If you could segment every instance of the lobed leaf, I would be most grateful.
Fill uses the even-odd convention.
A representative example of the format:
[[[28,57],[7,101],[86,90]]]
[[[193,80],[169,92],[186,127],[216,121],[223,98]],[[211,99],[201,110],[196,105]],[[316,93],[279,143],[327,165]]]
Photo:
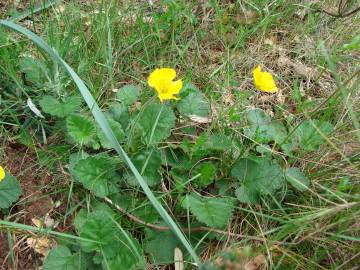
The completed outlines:
[[[233,200],[225,198],[218,198],[202,197],[193,193],[186,196],[183,202],[183,208],[189,208],[199,222],[205,223],[208,226],[214,228],[224,228],[228,223],[232,215],[233,210],[235,206]]]
[[[165,139],[169,137],[171,133],[171,129],[175,126],[175,117],[174,113],[170,107],[162,104],[157,103],[153,103],[146,107],[143,112],[139,120],[138,121],[138,125],[142,132],[142,137],[145,144],[150,145],[162,142]]]
[[[237,161],[233,166],[231,171],[231,175],[240,182],[240,185],[236,191],[237,198],[242,202],[251,204],[260,203],[260,194],[273,194],[279,189],[283,186],[285,180],[284,175],[281,168],[276,161],[265,158],[254,157],[253,159],[247,158],[242,158]]]
[[[116,94],[117,99],[123,104],[126,106],[130,106],[131,105],[136,101],[139,94],[139,90],[137,86],[133,85],[126,85],[118,89],[118,90]]]
[[[21,189],[20,184],[17,179],[13,176],[7,173],[6,172],[5,178],[1,181],[0,182],[0,208],[7,208],[11,206],[12,204],[18,200],[21,194]]]
[[[78,110],[81,104],[81,98],[78,96],[72,96],[68,97],[62,102],[58,101],[55,97],[47,95],[46,95],[42,97],[42,98],[39,102],[40,106],[44,112],[56,117],[63,118]]]
[[[81,159],[77,162],[72,171],[75,179],[83,184],[83,186],[92,192],[97,196],[102,198],[118,191],[117,182],[119,178],[115,171],[114,167],[114,163],[109,157],[105,156],[91,156],[84,159]]]

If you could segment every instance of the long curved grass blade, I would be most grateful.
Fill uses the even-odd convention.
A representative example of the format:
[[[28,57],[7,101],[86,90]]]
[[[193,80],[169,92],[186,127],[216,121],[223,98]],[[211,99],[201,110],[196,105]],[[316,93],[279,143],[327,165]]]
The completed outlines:
[[[164,208],[156,198],[143,178],[117,140],[104,115],[85,84],[72,68],[59,56],[57,52],[44,42],[39,36],[19,25],[10,21],[4,20],[0,20],[0,24],[25,36],[31,40],[39,47],[47,53],[56,61],[65,68],[77,86],[81,94],[93,115],[95,119],[118,154],[123,159],[130,169],[139,183],[148,198],[154,207],[158,212],[164,221],[168,224],[190,254],[196,264],[200,265],[200,260],[196,253],[177,225]]]

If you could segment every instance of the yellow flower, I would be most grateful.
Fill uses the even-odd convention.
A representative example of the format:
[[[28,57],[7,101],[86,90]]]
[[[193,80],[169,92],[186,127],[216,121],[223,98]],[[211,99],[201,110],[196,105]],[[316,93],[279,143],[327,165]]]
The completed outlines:
[[[278,89],[272,76],[269,72],[263,72],[261,71],[261,67],[259,64],[253,71],[254,83],[257,89],[264,92],[274,93],[278,91]]]
[[[148,82],[149,86],[155,88],[156,91],[161,102],[165,100],[174,99],[178,99],[175,95],[179,93],[182,88],[183,85],[181,80],[173,81],[174,80],[176,76],[176,72],[174,69],[170,68],[157,68],[152,72],[148,78]]]
[[[4,168],[0,165],[0,182],[5,179],[5,174],[6,176]]]

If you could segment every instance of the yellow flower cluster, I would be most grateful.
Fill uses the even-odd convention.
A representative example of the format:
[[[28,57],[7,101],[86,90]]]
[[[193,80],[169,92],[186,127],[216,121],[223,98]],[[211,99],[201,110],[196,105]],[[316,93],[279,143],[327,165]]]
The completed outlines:
[[[5,179],[5,175],[6,176],[4,168],[0,165],[0,182]]]
[[[176,71],[171,68],[157,68],[152,72],[148,78],[148,82],[149,86],[155,89],[161,102],[165,100],[169,100],[173,99],[175,100],[180,99],[176,96],[182,88],[183,84],[181,80],[173,81],[176,77]],[[259,65],[253,70],[253,74],[254,82],[256,88],[261,91],[270,93],[274,93],[278,91],[278,89],[272,76],[269,72],[265,72],[261,70],[261,66]]]
[[[176,99],[178,99],[175,95],[179,93],[182,88],[183,85],[181,80],[173,81],[174,80],[176,76],[176,72],[174,69],[170,68],[162,68],[158,69],[155,69],[150,75],[148,79],[148,82],[149,86],[155,88],[158,94],[158,96],[161,102],[165,100]]]
[[[261,91],[265,92],[274,93],[278,91],[278,89],[274,81],[272,76],[269,72],[265,72],[261,71],[261,67],[259,64],[253,71],[254,83],[256,88]]]

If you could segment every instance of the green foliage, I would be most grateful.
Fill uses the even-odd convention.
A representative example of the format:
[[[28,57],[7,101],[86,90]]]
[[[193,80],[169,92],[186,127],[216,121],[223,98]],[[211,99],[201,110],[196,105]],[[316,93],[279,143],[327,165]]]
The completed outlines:
[[[181,99],[177,104],[177,108],[181,115],[188,117],[193,116],[204,117],[208,117],[210,110],[210,106],[209,104],[201,92],[197,89],[193,87],[189,88],[185,87],[184,89],[185,89],[186,96],[181,98]]]
[[[300,191],[305,191],[309,187],[310,183],[309,179],[297,168],[287,168],[285,174],[286,180],[295,188]]]
[[[44,269],[47,270],[77,270],[84,269],[83,265],[81,263],[81,258],[78,254],[74,254],[65,246],[58,246],[58,247],[51,250],[47,256],[44,263]]]
[[[272,139],[270,134],[269,133],[269,126],[271,122],[271,119],[263,110],[259,109],[252,109],[247,112],[247,118],[249,127],[244,130],[246,136],[257,140],[258,142],[265,143],[269,142]]]
[[[343,45],[343,48],[346,50],[356,50],[360,49],[360,34],[358,34],[354,36],[350,42]]]
[[[138,125],[140,128],[142,133],[142,137],[145,144],[150,145],[161,142],[170,136],[171,130],[175,124],[175,117],[174,113],[170,107],[162,104],[154,103],[147,106],[141,114],[141,118],[138,121]]]
[[[12,204],[18,200],[21,194],[21,189],[20,184],[17,179],[13,176],[6,172],[5,178],[1,181],[0,182],[0,208],[7,208],[11,206]]]
[[[109,108],[108,115],[110,115],[113,119],[121,124],[123,129],[125,130],[127,128],[129,121],[129,115],[128,108],[124,105],[120,103],[113,103]]]
[[[120,143],[124,141],[125,137],[125,134],[123,130],[122,125],[118,122],[111,118],[106,119],[108,120],[109,124],[113,131],[115,136]],[[103,131],[102,131],[100,127],[97,127],[97,135],[99,140],[102,147],[106,149],[112,149],[112,147],[111,143],[107,138]]]
[[[233,199],[224,198],[220,198],[202,197],[193,193],[184,198],[182,205],[185,209],[189,208],[199,222],[205,223],[208,226],[214,228],[223,228],[229,223],[234,207],[235,207]]]
[[[161,182],[162,177],[159,171],[161,164],[161,155],[159,151],[155,149],[149,149],[144,151],[140,151],[132,157],[132,161],[143,177],[149,186],[155,186]],[[128,175],[127,178],[128,183],[138,186],[138,182],[135,180],[133,175]]]
[[[47,53],[50,56],[62,67],[67,71],[77,86],[82,96],[86,102],[97,123],[101,126],[102,130],[107,134],[108,138],[113,139],[113,133],[106,119],[104,114],[87,87],[74,70],[61,58],[59,54],[46,43],[38,36],[32,32],[17,24],[10,21],[0,20],[0,25],[10,28],[10,29],[18,32],[28,38]],[[194,250],[185,237],[183,233],[165,209],[154,195],[120,144],[114,138],[113,143],[113,147],[120,156],[125,162],[128,167],[135,176],[137,180],[140,184],[144,192],[164,220],[172,229],[190,254],[194,261],[199,264],[200,260]],[[106,269],[125,267],[127,265],[121,262],[120,267],[116,266],[117,260],[111,257],[107,259],[107,255],[102,255],[105,259],[102,264]],[[95,256],[93,261],[100,262],[100,256]],[[152,139],[154,131],[151,134],[149,142],[152,143]],[[158,123],[158,119],[157,118],[154,127],[155,130]],[[108,40],[112,40],[108,35]],[[132,243],[132,240],[127,242]],[[114,250],[119,250],[115,248]]]
[[[203,163],[202,163],[194,169],[193,174],[194,176],[198,174],[200,174],[200,177],[197,178],[193,181],[200,187],[206,187],[212,183],[213,182],[216,175],[216,166],[211,162],[205,162]]]
[[[171,264],[174,260],[174,249],[177,247],[181,247],[181,244],[171,231],[155,231],[150,229],[146,229],[145,245],[144,248],[145,252],[148,253],[151,260],[152,261],[157,264]]]
[[[231,148],[232,142],[230,138],[224,134],[220,133],[209,134],[205,132],[204,132],[197,138],[196,143],[192,146],[191,147],[190,152],[192,152],[192,155],[199,156],[204,156],[212,152],[216,152],[227,151],[231,150]]]
[[[57,117],[62,118],[66,117],[70,114],[78,110],[81,104],[81,98],[78,96],[70,96],[66,98],[65,98],[63,102],[58,101],[55,97],[46,95],[42,97],[42,98],[39,102],[41,107],[44,112]]]
[[[325,142],[324,136],[329,136],[333,130],[333,126],[328,122],[322,122],[318,120],[306,120],[296,129],[295,133],[299,147],[305,151],[314,151],[318,150],[321,145]]]
[[[99,197],[104,197],[116,192],[118,191],[117,184],[119,177],[115,171],[115,165],[113,160],[106,156],[103,155],[99,156],[91,156],[84,159],[80,159],[76,164],[72,170],[75,179],[83,184],[85,188],[92,192]]]
[[[66,121],[67,129],[68,132],[71,137],[75,142],[80,144],[83,145],[87,145],[94,142],[96,131],[94,123],[88,118],[82,115],[78,114],[73,114],[68,117]]]
[[[242,158],[237,161],[233,166],[231,172],[232,177],[238,180],[240,185],[236,191],[236,195],[239,200],[244,203],[253,204],[260,202],[260,195],[264,194],[265,195],[270,194],[272,195],[283,186],[285,181],[283,173],[281,169],[276,160],[272,160],[265,158],[254,157],[252,158]]]
[[[45,39],[58,51],[60,56],[70,60],[84,79],[84,83],[69,66],[40,39],[16,25],[6,25],[29,37],[58,62],[52,63],[41,60],[46,58],[43,51],[39,54],[23,40],[0,29],[0,85],[1,136],[12,145],[20,137],[20,142],[35,152],[39,168],[53,174],[54,180],[45,190],[51,194],[61,192],[68,196],[67,206],[51,217],[58,220],[64,209],[68,209],[63,222],[77,212],[74,222],[82,240],[73,238],[65,247],[61,237],[59,247],[51,251],[44,263],[44,269],[145,269],[138,256],[127,255],[137,253],[144,256],[134,237],[140,241],[146,253],[146,260],[152,264],[172,264],[167,266],[150,265],[155,268],[170,268],[173,264],[175,247],[183,248],[177,237],[188,247],[179,232],[151,230],[116,210],[115,205],[98,203],[106,196],[129,213],[146,222],[162,225],[161,216],[170,225],[173,221],[159,205],[158,200],[184,228],[201,226],[197,222],[225,230],[225,225],[250,237],[242,240],[243,245],[253,236],[262,237],[270,243],[300,242],[285,249],[294,256],[284,256],[280,245],[280,254],[272,262],[275,268],[309,268],[313,267],[336,268],[345,262],[351,267],[351,243],[357,240],[353,222],[358,191],[356,179],[358,161],[352,136],[357,131],[356,106],[356,77],[341,76],[351,69],[355,51],[359,48],[359,35],[346,36],[347,45],[342,46],[341,33],[349,33],[346,24],[339,33],[333,24],[319,22],[328,18],[310,12],[305,20],[294,20],[294,14],[303,13],[304,6],[276,4],[270,6],[265,0],[226,5],[211,0],[206,6],[211,12],[211,20],[201,24],[202,13],[195,1],[166,1],[165,5],[155,3],[151,9],[129,5],[124,9],[118,1],[104,1],[96,8],[104,11],[90,18],[90,27],[85,35],[72,30],[88,21],[87,16],[73,16],[91,14],[92,6],[65,4],[66,12],[56,12],[56,19],[52,20],[52,12],[46,14],[46,28],[36,21]],[[296,39],[291,41],[292,50],[284,53],[290,73],[275,68],[274,77],[280,89],[293,84],[293,89],[286,90],[286,100],[277,99],[282,95],[255,92],[249,81],[253,61],[246,61],[240,71],[236,58],[249,50],[245,40],[261,41],[274,25],[280,30],[282,43],[295,36],[288,29],[296,29]],[[167,101],[159,105],[152,88],[140,89],[133,85],[127,85],[119,89],[113,98],[111,90],[120,82],[137,81],[146,84],[144,80],[154,66],[176,67],[179,79],[185,82],[195,79],[201,90],[190,84],[184,86],[178,100]],[[308,36],[316,32],[322,40],[322,34],[316,30],[316,25],[332,25],[338,40],[329,53],[332,61],[346,59],[348,65],[325,66],[317,54],[308,54],[297,41],[302,39],[300,28]],[[198,264],[201,269],[223,269],[244,267],[236,257],[243,248],[242,243],[232,255],[219,257],[214,264]],[[196,253],[213,255],[213,248],[202,252],[197,245],[220,246],[218,242],[228,237],[202,231],[201,241],[194,242]],[[25,104],[27,96],[37,102],[50,119],[43,120],[17,104]],[[75,89],[64,71],[68,71],[89,106],[89,111],[79,114],[80,99],[69,95]],[[329,152],[336,147],[346,150],[344,155],[322,165],[321,153]],[[343,89],[332,88],[332,97],[326,102],[328,91],[322,91],[324,77],[332,86],[334,77],[339,84],[344,81]],[[333,255],[328,247],[343,243],[341,260],[327,260]],[[239,208],[239,217],[231,220],[232,210],[238,201],[258,206]],[[68,168],[75,181],[70,190],[60,173]],[[312,187],[315,192],[299,195],[310,187],[310,177],[322,181],[322,188]],[[2,210],[3,223],[16,215],[17,208]],[[211,102],[214,116],[211,123],[200,123],[195,117],[208,119],[210,111]],[[108,141],[109,125],[120,145]],[[287,137],[304,115],[312,116]],[[243,261],[246,266],[259,268],[257,259]],[[53,144],[63,143],[64,136],[67,149],[52,149]],[[272,110],[276,119],[261,109],[247,109],[255,106]],[[314,73],[330,70],[334,76],[320,76]],[[265,60],[261,65],[268,71],[275,67]],[[331,121],[339,131],[330,139],[334,127],[325,121]],[[347,211],[335,211],[344,201]],[[185,254],[185,269],[193,267]],[[190,241],[195,232],[183,230]],[[215,42],[219,36],[224,37],[224,46]],[[274,49],[271,39],[263,49]],[[116,162],[114,148],[124,163]],[[23,174],[39,172],[28,167]],[[144,24],[144,13],[153,21]],[[266,256],[264,246],[258,245],[260,252]],[[296,241],[300,236],[306,235],[306,241]],[[87,117],[91,111],[97,123]],[[296,168],[293,164],[301,164],[303,172]],[[245,17],[252,22],[239,23]],[[281,31],[282,23],[286,24],[286,31]],[[293,25],[292,21],[299,21],[301,25]],[[24,57],[30,51],[34,57]],[[185,63],[191,58],[191,68]],[[332,142],[322,147],[327,141],[326,136]],[[318,234],[312,234],[315,225]],[[5,158],[7,147],[1,154]],[[120,24],[119,17],[126,19]]]
[[[276,142],[277,144],[281,144],[281,147],[285,150],[290,150],[288,144],[282,144],[287,136],[287,130],[283,124],[279,121],[272,121],[270,117],[262,110],[257,108],[247,111],[247,118],[249,127],[245,128],[244,132],[247,137],[251,138],[260,143],[268,143],[272,141]]]
[[[30,57],[25,57],[20,60],[20,69],[23,73],[25,76],[25,80],[36,86],[41,86],[45,81],[46,75],[46,71],[47,69],[45,64],[44,61]]]
[[[116,96],[117,98],[123,105],[128,106],[132,105],[136,100],[139,94],[139,90],[137,86],[133,85],[126,85],[117,90]]]
[[[161,218],[154,207],[144,198],[139,198],[135,192],[120,192],[122,193],[117,193],[111,196],[111,198],[115,203],[133,214],[145,222],[154,223],[158,222]]]
[[[94,263],[101,263],[104,269],[114,269],[125,270],[130,269],[142,261],[141,256],[142,252],[139,243],[127,232],[120,227],[107,211],[99,210],[90,213],[86,215],[86,219],[81,222],[79,227],[79,221],[76,228],[81,238],[90,240],[91,241],[80,240],[80,246],[84,252],[99,252],[102,256],[98,258],[94,256]]]
[[[215,151],[226,151],[230,150],[232,143],[231,138],[230,138],[224,134],[220,133],[214,133],[209,136],[208,140],[204,143],[203,147],[208,150]]]

